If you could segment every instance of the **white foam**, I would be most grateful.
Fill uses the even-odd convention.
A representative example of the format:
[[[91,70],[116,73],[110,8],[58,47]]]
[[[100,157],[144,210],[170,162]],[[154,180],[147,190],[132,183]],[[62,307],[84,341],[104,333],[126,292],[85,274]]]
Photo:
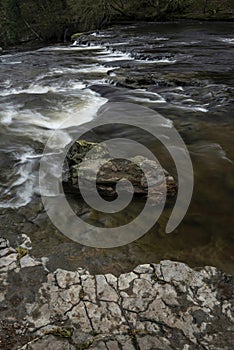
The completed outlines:
[[[97,79],[89,81],[89,86],[95,85],[98,84],[102,85],[106,85],[110,86],[111,85],[116,85],[116,83],[114,83],[112,84],[112,80],[110,79],[103,78],[101,79]]]
[[[111,77],[113,77],[117,76],[115,72],[110,72],[109,75]]]
[[[12,83],[11,80],[7,79],[8,80],[2,81],[0,83],[0,87],[5,88],[10,88]]]
[[[123,42],[111,43],[111,47],[115,46],[119,46],[124,45],[124,46],[130,43],[128,42],[130,41],[125,41],[127,42]]]
[[[163,119],[166,119],[164,123],[160,125],[167,128],[172,128],[173,126],[174,125],[172,120],[165,118]]]
[[[199,111],[205,113],[209,112],[209,110],[207,108],[196,106],[192,107],[189,108],[194,111]]]
[[[197,44],[201,42],[202,41],[196,40],[192,41],[188,44],[193,44],[191,45],[196,44]]]
[[[177,42],[178,47],[179,46],[182,45],[187,46],[197,44],[201,42],[199,41],[187,41],[189,42],[185,41],[186,42],[181,41],[183,42]]]
[[[177,103],[173,103],[173,105],[180,109],[182,109],[190,111],[201,112],[206,113],[210,111],[207,108],[199,106],[190,106],[178,105]]]
[[[151,59],[153,60],[147,59],[141,60],[137,60],[138,63],[142,63],[146,64],[144,63],[151,64],[160,64],[164,63],[169,64],[173,64],[177,62],[177,60],[164,58],[160,58],[162,59],[155,59],[157,60]]]
[[[72,46],[62,47],[48,47],[37,50],[40,51],[44,52],[59,51],[64,51],[68,52],[77,51],[96,50],[104,49],[103,48],[103,47],[99,45],[89,45],[91,46],[85,45],[80,45],[78,46],[74,45],[70,45]]]
[[[146,95],[140,96],[136,94],[130,95],[129,94],[129,98],[137,102],[137,101],[139,102],[156,103],[156,104],[161,103],[166,103],[166,100],[158,94],[156,93],[148,93],[148,92],[144,94]],[[153,98],[150,97],[152,96]]]
[[[166,41],[170,39],[171,38],[165,37],[158,37],[154,38],[154,40],[159,41]]]
[[[102,65],[89,65],[89,66],[82,68],[78,69],[78,72],[83,73],[106,73],[111,70],[119,68],[120,67],[110,67],[112,66],[107,67]]]
[[[91,34],[92,36],[99,37],[104,37],[108,38],[113,37],[113,35],[101,34],[95,32]]]
[[[106,73],[110,70],[120,68],[118,67],[114,67],[108,66],[108,67],[103,65],[97,64],[88,64],[90,65],[86,65],[80,68],[79,67],[75,68],[55,68],[50,71],[47,75],[43,75],[38,79],[42,79],[49,75],[50,76],[52,76],[58,74],[65,74],[69,73],[73,74],[82,73]],[[81,85],[82,87],[82,82]]]
[[[155,92],[147,91],[146,89],[142,89],[138,88],[140,89],[135,89],[133,93],[136,95],[138,94],[142,94],[142,93],[144,94],[143,98],[147,98],[149,95],[149,99],[152,101],[153,101],[150,97],[157,98],[156,102],[166,102],[166,101],[162,96]]]
[[[101,97],[90,89],[86,89],[85,93],[80,97],[82,101],[78,101],[77,104],[73,104],[72,106],[62,105],[59,104],[55,110],[50,112],[45,115],[41,113],[30,110],[25,110],[16,115],[14,119],[27,125],[32,125],[37,126],[48,129],[64,129],[69,127],[74,126],[80,125],[89,121],[93,119],[97,111],[107,100]],[[74,86],[70,88],[76,88]]]
[[[0,114],[0,120],[1,124],[7,126],[11,124],[14,113],[14,111],[7,110]],[[16,111],[15,114],[16,116]]]
[[[130,53],[124,53],[120,51],[118,51],[114,52],[114,53],[109,50],[106,51],[102,53],[104,54],[96,56],[95,59],[99,61],[106,62],[118,61],[127,60],[134,60]]]
[[[17,116],[17,112],[14,107],[10,105],[6,105],[3,111],[0,112],[0,121],[2,125],[9,126],[12,122],[13,118]]]
[[[34,173],[33,175],[33,170],[34,162],[31,157],[35,151],[31,150],[27,151],[18,157],[17,169],[16,176],[17,178],[5,192],[3,197],[6,196],[12,197],[12,199],[0,202],[0,207],[7,208],[18,208],[27,205],[31,200],[34,193],[34,188],[36,181],[36,177]]]
[[[221,38],[217,40],[230,44],[234,44],[234,38]]]
[[[48,72],[47,76],[53,76],[59,74],[75,74],[80,71],[79,70],[78,68],[77,68],[59,67],[61,68],[54,68],[50,70],[52,71]]]
[[[7,114],[6,112],[4,116],[0,118],[1,124],[7,126],[11,124],[12,120],[12,114],[8,112]]]
[[[7,65],[13,65],[20,64],[23,62],[21,61],[10,61],[3,59],[2,60],[0,63],[0,64]]]
[[[4,90],[0,92],[0,96],[6,96],[24,94],[38,94],[38,95],[42,94],[46,94],[50,92],[56,93],[59,92],[63,92],[69,90],[80,90],[85,88],[86,86],[87,85],[81,82],[71,82],[69,86],[69,88],[54,84],[55,85],[48,86],[44,86],[36,84],[31,85],[27,88],[21,88],[15,89],[15,88]],[[58,72],[57,70],[56,73]]]
[[[36,85],[38,86],[32,86],[28,88],[24,89],[22,88],[14,89],[16,88],[1,91],[0,94],[0,96],[5,96],[23,94],[44,94],[50,92],[48,91],[52,91],[52,88],[47,86],[40,86]]]

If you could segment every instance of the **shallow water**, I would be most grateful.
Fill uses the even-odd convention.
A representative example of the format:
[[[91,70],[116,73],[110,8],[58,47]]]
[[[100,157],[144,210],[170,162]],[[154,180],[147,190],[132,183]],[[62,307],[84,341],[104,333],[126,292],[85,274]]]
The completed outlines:
[[[234,162],[233,89],[233,23],[177,23],[139,24],[124,27],[119,26],[97,33],[93,36],[95,41],[92,46],[53,46],[25,52],[10,53],[0,57],[0,162],[1,166],[0,183],[0,198],[1,216],[0,233],[10,237],[22,233],[29,234],[33,244],[33,255],[49,257],[48,267],[52,269],[58,267],[75,269],[79,266],[85,266],[96,272],[109,271],[119,273],[130,269],[140,263],[157,262],[163,259],[173,259],[183,261],[192,266],[213,265],[233,274],[234,260],[233,200],[234,186]],[[96,117],[97,110],[108,101],[115,102],[129,102],[148,107],[160,113],[176,127],[189,149],[194,168],[195,182],[193,198],[186,217],[175,231],[169,235],[165,233],[165,227],[172,208],[166,208],[158,223],[144,237],[126,246],[106,250],[83,247],[63,236],[50,222],[40,205],[38,178],[39,161],[45,144],[55,129],[58,135],[54,145],[58,153],[71,141],[75,126],[83,125]],[[154,140],[145,135],[130,128],[116,127],[105,127],[94,134],[100,141],[109,137],[127,137],[142,141],[155,152],[166,169],[176,176],[175,165],[167,152]],[[120,214],[112,217],[92,211],[78,197],[69,199],[86,220],[100,226],[113,226],[122,224],[127,215]],[[142,83],[133,90],[132,80],[153,77],[150,84]],[[129,212],[129,219],[139,210],[137,201]]]

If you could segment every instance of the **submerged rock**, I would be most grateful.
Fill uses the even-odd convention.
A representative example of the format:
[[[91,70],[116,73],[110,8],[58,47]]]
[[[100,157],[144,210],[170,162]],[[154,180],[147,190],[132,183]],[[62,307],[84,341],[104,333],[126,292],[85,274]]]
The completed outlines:
[[[164,350],[179,349],[197,350],[202,349],[224,349],[228,350],[232,348],[234,322],[233,307],[233,277],[224,274],[213,267],[206,267],[195,271],[182,263],[166,260],[156,264],[147,264],[136,267],[133,271],[117,276],[111,274],[101,275],[92,275],[84,269],[80,268],[75,271],[68,271],[61,269],[50,272],[31,256],[30,266],[17,262],[12,269],[12,262],[8,262],[8,270],[5,260],[0,269],[1,288],[0,293],[1,320],[0,325],[0,342],[2,350],[13,349],[27,350],[48,349],[54,350],[61,349],[126,349],[160,349]],[[7,248],[12,250],[7,241],[2,238],[0,251]],[[10,251],[3,254],[2,260]]]
[[[122,183],[122,190],[129,191],[128,181],[132,184],[135,195],[148,196],[154,203],[161,202],[164,198],[165,186],[167,191],[168,196],[173,197],[176,195],[177,189],[175,181],[173,177],[169,175],[167,171],[161,169],[160,165],[153,161],[141,156],[132,157],[130,160],[120,159],[109,160],[109,154],[107,146],[85,141],[76,141],[70,149],[67,155],[66,162],[66,171],[63,177],[64,187],[65,191],[71,191],[79,192],[79,175],[82,179],[82,185],[89,189],[91,183],[95,183],[100,194],[105,197],[117,197],[116,186],[120,180]],[[150,192],[148,194],[148,182],[142,168],[147,172],[148,179],[151,185]],[[95,147],[95,152],[93,152],[86,157],[87,153]],[[85,163],[82,162],[86,156]]]

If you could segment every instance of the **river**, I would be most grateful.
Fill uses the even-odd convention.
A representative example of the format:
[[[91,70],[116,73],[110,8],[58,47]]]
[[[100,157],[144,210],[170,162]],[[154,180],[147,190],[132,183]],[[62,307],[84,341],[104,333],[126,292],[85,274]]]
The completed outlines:
[[[216,266],[233,274],[234,260],[234,218],[233,213],[234,195],[234,149],[233,98],[234,84],[233,75],[234,24],[226,22],[176,22],[172,23],[144,23],[113,27],[93,34],[91,43],[82,45],[55,45],[32,50],[10,51],[0,56],[0,163],[1,167],[0,182],[0,233],[11,240],[15,246],[20,243],[20,234],[28,234],[32,242],[34,257],[48,256],[48,269],[62,268],[75,269],[80,266],[88,268],[94,273],[111,272],[119,273],[128,271],[139,264],[167,259],[182,261],[193,267],[208,265]],[[68,239],[55,228],[46,215],[40,200],[40,189],[38,183],[39,162],[45,145],[49,137],[57,130],[56,149],[63,149],[71,140],[73,128],[88,122],[96,117],[97,110],[107,102],[129,102],[148,107],[158,112],[176,127],[188,148],[193,164],[195,181],[193,197],[187,214],[183,221],[173,233],[165,234],[165,226],[172,208],[166,208],[158,223],[142,238],[126,246],[110,249],[98,249],[82,246]],[[138,140],[145,136],[124,128],[103,128],[100,137],[134,137]],[[154,140],[147,140],[150,147],[159,153],[165,168],[176,176],[175,167],[167,152],[163,151]],[[84,216],[99,226],[109,219],[104,215],[86,210]],[[82,199],[73,198],[79,208],[83,206]],[[117,215],[114,221],[122,220]]]

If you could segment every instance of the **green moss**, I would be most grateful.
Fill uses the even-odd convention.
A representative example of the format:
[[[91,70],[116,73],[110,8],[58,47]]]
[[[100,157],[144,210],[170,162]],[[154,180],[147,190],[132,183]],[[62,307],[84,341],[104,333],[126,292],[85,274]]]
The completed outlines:
[[[146,336],[144,335],[156,335],[152,332],[147,330],[131,329],[128,334],[129,334],[129,335],[132,340],[138,335],[138,336],[142,335]]]
[[[76,33],[72,35],[71,38],[73,40],[75,40],[85,34],[83,33]]]
[[[136,335],[142,331],[136,329],[132,329],[129,331],[129,335],[131,339],[135,338]]]
[[[16,248],[16,250],[18,254],[18,260],[19,260],[24,257],[24,256],[28,254],[28,249],[24,248],[23,248],[19,246],[19,247]]]
[[[88,341],[78,345],[76,348],[78,349],[76,350],[83,350],[87,349],[93,344],[94,340],[92,339],[90,340],[88,340]]]
[[[90,149],[94,147],[96,145],[98,145],[96,143],[88,141],[83,140],[79,140],[75,142],[80,145],[82,148],[86,148]]]
[[[72,336],[72,332],[73,333],[71,329],[68,329],[60,327],[57,327],[53,328],[45,332],[46,335],[49,335],[50,334],[64,338],[70,338]]]

